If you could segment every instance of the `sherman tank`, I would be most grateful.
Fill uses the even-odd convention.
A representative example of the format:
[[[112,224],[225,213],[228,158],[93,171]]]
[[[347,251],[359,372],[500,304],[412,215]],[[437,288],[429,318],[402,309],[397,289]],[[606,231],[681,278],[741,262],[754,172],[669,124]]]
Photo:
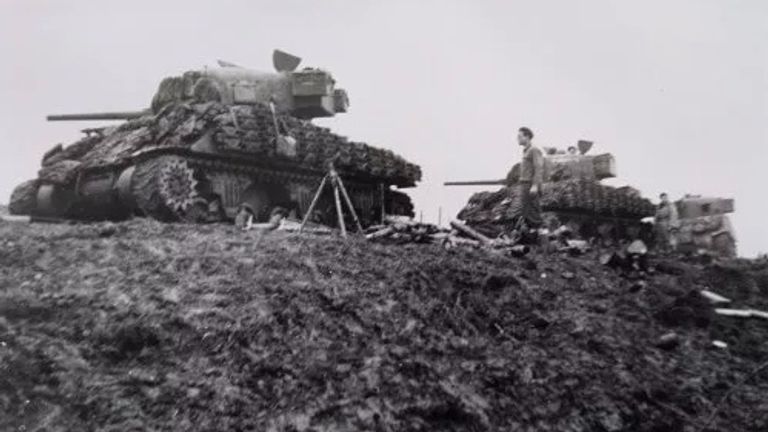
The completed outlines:
[[[409,197],[398,189],[415,186],[421,177],[420,168],[390,151],[347,139],[311,122],[314,118],[331,117],[347,111],[349,102],[346,92],[336,86],[330,72],[315,68],[297,69],[302,59],[275,49],[273,54],[274,72],[261,72],[220,61],[218,67],[190,71],[162,80],[149,108],[139,111],[84,114],[50,115],[48,121],[123,120],[120,124],[84,130],[86,136],[69,146],[58,145],[44,154],[37,178],[19,185],[12,194],[9,209],[12,214],[25,214],[40,218],[61,218],[91,220],[107,219],[116,220],[138,215],[165,221],[202,222],[229,219],[245,209],[259,219],[266,219],[277,206],[301,216],[306,211],[323,177],[333,167],[343,180],[357,213],[364,224],[378,220],[384,213],[413,216],[413,208]],[[312,217],[315,221],[331,223],[335,217],[332,197],[323,195]]]
[[[682,252],[695,252],[703,250],[724,257],[733,257],[737,256],[736,236],[727,214],[734,212],[734,200],[721,198],[705,197],[698,195],[687,195],[681,199],[675,202],[678,212],[678,229],[673,238],[676,249]]]
[[[614,156],[608,153],[593,155],[587,154],[593,146],[592,142],[582,140],[568,152],[552,148],[544,148],[543,179],[540,201],[546,228],[553,229],[565,225],[573,232],[585,238],[600,238],[613,241],[618,239],[637,238],[647,234],[641,219],[654,215],[655,206],[632,187],[615,187],[604,184],[600,180],[616,177],[616,164]],[[497,236],[511,231],[520,217],[521,198],[517,187],[520,167],[518,162],[510,171],[506,178],[497,180],[446,182],[447,186],[486,185],[501,185],[501,189],[496,191],[480,192],[473,195],[457,217],[486,235]]]

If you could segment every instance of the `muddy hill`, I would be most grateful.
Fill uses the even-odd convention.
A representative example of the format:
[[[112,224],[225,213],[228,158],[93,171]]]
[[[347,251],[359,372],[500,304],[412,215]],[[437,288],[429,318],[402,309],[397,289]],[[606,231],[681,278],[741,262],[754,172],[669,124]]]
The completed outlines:
[[[580,256],[535,252],[524,258],[499,257],[480,250],[442,249],[433,245],[382,245],[353,240],[274,233],[241,232],[227,226],[164,225],[150,221],[86,225],[33,225],[0,222],[0,431],[22,431],[409,431],[768,431],[768,319],[719,316],[700,291],[705,288],[733,300],[724,307],[768,310],[768,263],[749,261],[708,262],[652,257],[650,274],[644,276],[599,265],[597,251]]]

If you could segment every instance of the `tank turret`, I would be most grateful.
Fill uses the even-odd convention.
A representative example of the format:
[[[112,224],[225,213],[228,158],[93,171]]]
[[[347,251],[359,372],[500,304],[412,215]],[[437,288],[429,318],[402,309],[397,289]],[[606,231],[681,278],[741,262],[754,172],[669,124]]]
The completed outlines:
[[[335,81],[329,72],[316,68],[297,69],[301,59],[276,49],[273,54],[273,62],[276,72],[262,72],[238,66],[231,63],[219,61],[219,67],[184,72],[181,76],[169,77],[163,80],[153,98],[151,106],[153,112],[158,112],[169,103],[193,100],[218,102],[228,105],[274,104],[277,113],[285,113],[297,118],[308,119],[333,116],[347,111],[349,101],[346,91],[335,88]]]
[[[162,80],[153,98],[149,109],[137,111],[52,115],[46,117],[50,121],[121,120],[128,120],[151,114],[158,114],[166,105],[183,102],[216,102],[228,105],[241,105],[272,104],[277,114],[286,114],[303,119],[308,119],[334,116],[338,113],[345,113],[349,105],[349,99],[346,91],[335,87],[335,81],[329,72],[316,68],[307,68],[296,70],[302,59],[276,49],[273,53],[273,62],[276,72],[262,72],[242,67],[229,62],[219,61],[217,67],[188,71],[179,76],[168,77]]]

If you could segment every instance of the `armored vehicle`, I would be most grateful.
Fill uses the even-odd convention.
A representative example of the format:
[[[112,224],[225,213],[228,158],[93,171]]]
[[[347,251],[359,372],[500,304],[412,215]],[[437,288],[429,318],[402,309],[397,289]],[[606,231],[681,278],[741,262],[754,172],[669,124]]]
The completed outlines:
[[[544,182],[541,189],[541,203],[546,229],[566,225],[575,233],[586,238],[596,237],[610,240],[639,237],[642,226],[641,219],[654,214],[654,206],[650,201],[641,197],[639,191],[629,187],[615,187],[603,184],[601,180],[617,176],[615,158],[609,153],[593,155],[586,154],[592,147],[591,141],[578,141],[578,152],[567,152],[551,148],[544,148]],[[505,233],[513,227],[520,216],[521,198],[517,187],[520,167],[519,162],[511,170],[505,179],[481,181],[447,182],[446,185],[499,185],[503,187],[496,192],[481,192],[473,195],[457,217],[485,234],[495,236]]]
[[[695,195],[688,195],[675,202],[678,211],[679,223],[677,234],[673,237],[677,249],[684,252],[698,251],[703,250],[724,257],[735,257],[737,253],[736,236],[727,214],[734,212],[734,199],[729,199],[706,197]]]
[[[85,130],[86,136],[69,146],[58,145],[45,154],[37,178],[19,185],[11,197],[10,212],[43,218],[120,219],[140,214],[164,221],[199,222],[231,218],[245,208],[259,219],[264,219],[278,206],[299,215],[305,212],[321,180],[332,165],[343,179],[357,213],[364,223],[371,223],[385,213],[413,216],[410,198],[396,188],[414,187],[421,176],[420,168],[389,151],[353,141],[311,123],[313,118],[330,117],[347,111],[349,101],[345,91],[336,87],[330,72],[314,68],[297,69],[301,59],[276,49],[272,56],[276,72],[259,72],[223,62],[217,67],[191,71],[162,80],[149,108],[142,111],[48,116],[50,121],[105,120],[126,120],[117,125]],[[324,195],[313,218],[321,222],[334,221],[333,200]]]

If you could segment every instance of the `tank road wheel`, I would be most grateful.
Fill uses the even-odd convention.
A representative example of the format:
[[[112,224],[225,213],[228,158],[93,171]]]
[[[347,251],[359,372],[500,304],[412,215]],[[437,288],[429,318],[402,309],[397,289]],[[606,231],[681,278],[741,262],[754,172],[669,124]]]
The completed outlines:
[[[247,209],[253,216],[255,222],[259,222],[263,221],[267,218],[273,202],[267,189],[263,184],[253,184],[244,190],[242,194],[239,207]]]
[[[144,161],[137,166],[132,179],[131,188],[137,207],[146,215],[159,220],[168,222],[175,221],[189,221],[188,213],[197,213],[192,210],[204,200],[198,192],[198,181],[195,176],[195,171],[184,158],[176,156],[164,156]]]
[[[285,185],[277,183],[266,183],[254,182],[243,191],[240,197],[239,208],[247,209],[254,217],[254,221],[263,222],[270,219],[275,208],[279,207],[283,209],[287,212],[297,207],[296,203],[292,200],[288,187]]]

